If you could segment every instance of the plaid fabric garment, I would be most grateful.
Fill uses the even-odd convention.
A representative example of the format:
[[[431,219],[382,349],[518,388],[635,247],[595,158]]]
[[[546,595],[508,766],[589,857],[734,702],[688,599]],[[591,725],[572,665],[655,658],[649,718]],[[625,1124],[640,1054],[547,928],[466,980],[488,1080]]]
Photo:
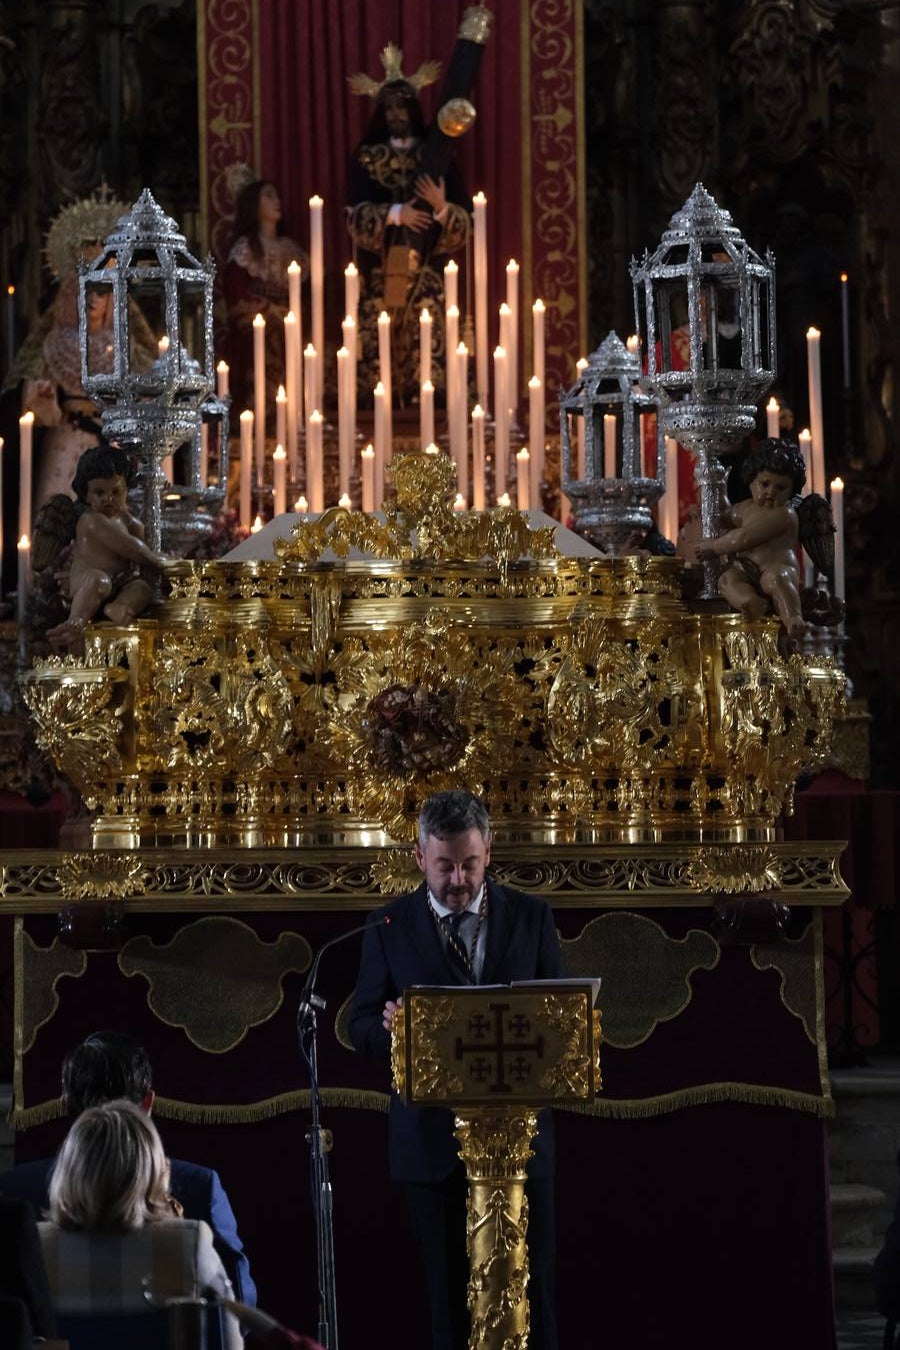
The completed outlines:
[[[62,1314],[112,1313],[145,1311],[149,1308],[143,1292],[145,1278],[157,1298],[199,1297],[201,1277],[198,1260],[200,1240],[199,1221],[177,1220],[152,1224],[128,1233],[71,1232],[42,1221],[39,1226],[45,1263],[56,1310]]]

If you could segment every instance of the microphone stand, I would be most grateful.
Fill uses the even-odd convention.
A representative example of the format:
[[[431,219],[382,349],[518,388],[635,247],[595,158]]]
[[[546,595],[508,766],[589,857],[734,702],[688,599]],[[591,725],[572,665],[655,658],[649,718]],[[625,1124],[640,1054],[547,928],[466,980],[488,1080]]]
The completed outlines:
[[[330,1178],[328,1156],[333,1144],[331,1132],[323,1128],[321,1122],[317,1048],[317,1012],[326,1009],[326,1001],[314,991],[321,959],[326,950],[376,924],[359,926],[325,943],[316,954],[302,993],[297,1014],[297,1027],[300,1052],[308,1068],[311,1091],[311,1127],[305,1137],[310,1147],[310,1183],[312,1204],[315,1216],[319,1303],[318,1339],[324,1350],[338,1350],[338,1339],[333,1217],[333,1192]]]

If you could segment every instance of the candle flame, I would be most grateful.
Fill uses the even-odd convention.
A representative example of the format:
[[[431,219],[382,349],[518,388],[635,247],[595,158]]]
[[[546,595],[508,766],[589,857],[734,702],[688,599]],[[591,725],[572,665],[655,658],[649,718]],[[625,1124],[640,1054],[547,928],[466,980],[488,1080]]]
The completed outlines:
[[[423,307],[419,315],[419,320],[420,324],[426,324],[431,322],[430,310],[426,307]]]
[[[287,271],[289,275],[295,275],[301,273],[302,268],[298,261],[293,260],[288,264]]]
[[[279,385],[276,394],[276,402],[286,402],[287,397],[285,389],[283,385]]]
[[[815,341],[819,339],[821,335],[820,330],[814,327],[810,327],[807,331],[807,339],[811,341]]]
[[[445,273],[450,272],[459,272],[458,264],[452,259],[446,264],[444,269]]]
[[[216,368],[218,373],[222,373],[223,374],[229,372],[229,366],[224,360],[220,360]]]
[[[13,285],[8,285],[7,292],[10,297],[14,296],[16,287]]]
[[[345,269],[345,277],[352,277],[357,276],[358,270],[354,263],[351,261]]]
[[[840,279],[842,284],[846,284],[848,281],[848,275],[845,271],[840,274]]]
[[[294,508],[295,512],[302,514],[306,514],[308,511],[308,503],[306,497],[302,495],[295,501]]]
[[[289,310],[284,318],[284,324],[296,325],[296,315],[293,310]]]
[[[497,500],[497,505],[500,507],[508,507],[512,504],[508,493],[504,492]]]
[[[843,491],[844,483],[841,477],[837,477],[830,482],[831,490],[840,492]]]
[[[351,500],[348,494],[344,493],[339,499],[338,506],[343,509],[349,511],[352,505]]]
[[[532,307],[533,313],[543,314],[545,311],[545,305],[542,299],[538,297],[534,302]]]
[[[502,317],[505,317],[511,315],[511,310],[508,304],[504,300],[501,304],[499,308],[499,312]]]
[[[517,460],[523,463],[527,463],[530,457],[527,447],[524,447],[518,451],[516,455]]]
[[[265,328],[265,320],[261,313],[257,313],[253,321],[253,328]]]
[[[482,191],[478,191],[473,198],[473,203],[480,206],[486,204],[487,199],[485,193]]]
[[[539,390],[541,387],[542,381],[535,375],[528,381],[528,386],[530,390]]]
[[[361,457],[365,459],[374,459],[374,446],[369,442],[361,452]]]
[[[23,552],[30,549],[30,540],[28,535],[23,533],[21,537],[19,538],[17,546],[18,550]]]
[[[285,449],[283,445],[279,443],[276,447],[273,457],[274,461],[283,462],[287,458]]]
[[[477,404],[473,407],[471,416],[473,418],[484,419],[485,414],[480,404]]]
[[[433,394],[434,390],[434,386],[432,381],[429,379],[423,382],[421,386],[421,394]]]
[[[257,533],[261,531],[263,527],[263,523],[261,517],[257,515],[251,527],[251,533]]]
[[[19,419],[20,427],[31,426],[35,420],[35,415],[33,411],[29,410],[24,413]]]
[[[245,410],[240,413],[240,422],[245,425],[249,425],[253,423],[254,415],[251,410]]]

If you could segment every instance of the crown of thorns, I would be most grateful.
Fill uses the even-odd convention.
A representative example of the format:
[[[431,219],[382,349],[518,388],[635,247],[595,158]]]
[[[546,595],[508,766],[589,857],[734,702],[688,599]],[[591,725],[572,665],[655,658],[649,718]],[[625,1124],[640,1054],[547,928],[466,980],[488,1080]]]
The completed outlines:
[[[405,75],[402,68],[403,52],[396,44],[390,43],[381,51],[380,58],[385,71],[385,78],[380,82],[361,72],[347,78],[349,86],[353,94],[368,95],[376,99],[386,86],[402,82],[408,85],[416,92],[435,81],[440,73],[441,63],[435,60],[426,61],[410,76]]]

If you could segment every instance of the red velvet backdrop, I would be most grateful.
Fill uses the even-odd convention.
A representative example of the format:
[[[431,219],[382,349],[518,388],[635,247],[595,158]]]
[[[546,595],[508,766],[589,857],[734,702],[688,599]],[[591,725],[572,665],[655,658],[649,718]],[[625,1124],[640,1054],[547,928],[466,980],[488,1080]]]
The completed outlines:
[[[350,94],[346,78],[359,70],[381,79],[380,51],[391,39],[403,48],[406,74],[431,57],[447,65],[466,0],[427,5],[420,0],[346,0],[330,5],[285,0],[207,0],[199,15],[201,156],[205,233],[215,256],[221,259],[227,247],[230,200],[224,176],[229,165],[242,159],[278,184],[284,199],[286,232],[308,244],[308,199],[317,192],[325,201],[330,340],[336,348],[342,311],[342,272],[351,255],[343,215],[347,162],[371,112],[371,100]],[[547,398],[552,423],[556,388],[571,383],[586,341],[584,229],[581,5],[578,0],[489,0],[494,20],[472,97],[479,113],[474,129],[460,141],[458,161],[469,190],[487,193],[491,315],[505,296],[505,265],[511,256],[520,262],[522,330],[520,395],[531,373],[530,303],[540,294],[547,306]],[[421,94],[426,118],[435,113],[440,80]],[[495,317],[490,345],[497,342]]]

